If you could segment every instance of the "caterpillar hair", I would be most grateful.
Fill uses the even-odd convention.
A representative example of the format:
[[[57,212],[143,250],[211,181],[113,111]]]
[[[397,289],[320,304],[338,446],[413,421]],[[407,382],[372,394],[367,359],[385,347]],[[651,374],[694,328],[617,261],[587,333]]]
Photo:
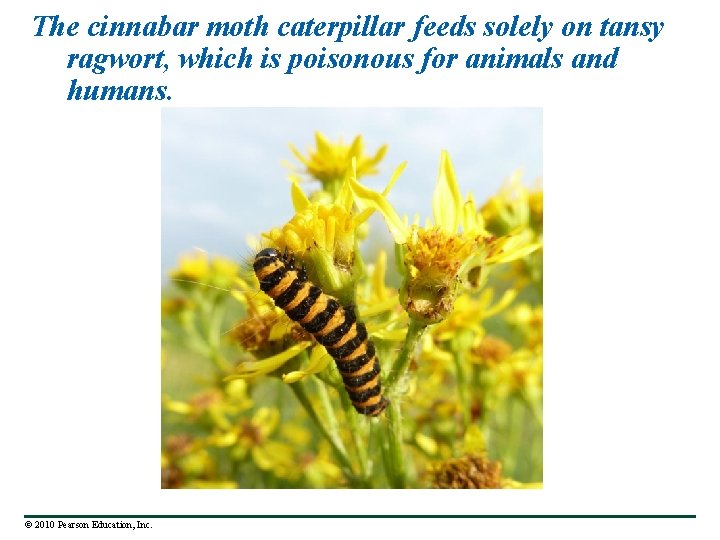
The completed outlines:
[[[318,287],[308,280],[304,270],[295,267],[293,259],[273,248],[266,248],[257,253],[253,266],[262,290],[293,320],[297,322],[323,346],[334,360],[341,375],[350,400],[358,413],[371,416],[378,416],[384,411],[389,402],[382,394],[380,379],[380,365],[375,353],[375,348],[367,333],[365,325],[357,319],[354,308],[342,306],[337,299],[325,293]]]

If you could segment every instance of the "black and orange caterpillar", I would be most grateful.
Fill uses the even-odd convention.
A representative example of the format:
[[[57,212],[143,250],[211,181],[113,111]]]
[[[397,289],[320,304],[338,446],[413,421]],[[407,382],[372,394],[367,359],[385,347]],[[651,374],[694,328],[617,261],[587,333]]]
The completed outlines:
[[[342,306],[337,299],[327,294],[308,280],[304,270],[296,267],[292,258],[271,247],[259,251],[254,260],[253,267],[259,281],[261,290],[270,296],[276,305],[285,311],[287,315],[315,337],[317,342],[324,346],[334,360],[341,375],[350,400],[358,413],[373,416],[379,416],[388,405],[388,401],[382,394],[380,379],[380,365],[372,342],[368,337],[365,325],[357,319],[353,308]]]

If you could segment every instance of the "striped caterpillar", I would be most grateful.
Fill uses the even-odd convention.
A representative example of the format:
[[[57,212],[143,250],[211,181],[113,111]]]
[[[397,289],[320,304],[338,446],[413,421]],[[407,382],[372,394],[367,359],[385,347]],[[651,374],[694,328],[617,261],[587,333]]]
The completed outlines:
[[[293,259],[272,248],[267,248],[260,251],[254,259],[253,267],[261,288],[292,320],[297,322],[323,346],[334,360],[341,375],[350,400],[358,413],[373,416],[379,416],[388,405],[388,401],[382,394],[380,379],[380,365],[372,342],[368,337],[365,325],[357,319],[354,309],[342,306],[338,300],[326,294],[318,287],[309,281],[304,270],[295,268]]]

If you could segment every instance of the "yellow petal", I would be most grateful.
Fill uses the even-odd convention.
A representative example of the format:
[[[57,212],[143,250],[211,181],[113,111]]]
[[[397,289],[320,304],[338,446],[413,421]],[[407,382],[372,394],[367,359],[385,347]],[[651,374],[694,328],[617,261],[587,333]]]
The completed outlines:
[[[334,203],[345,209],[348,214],[352,212],[353,201],[352,196],[352,191],[350,187],[350,179],[357,179],[356,170],[356,158],[353,156],[351,167],[346,176],[343,182]]]
[[[493,299],[494,293],[494,289],[490,288],[485,288],[480,294],[477,301],[478,305],[481,310],[486,310],[491,303]]]
[[[362,155],[363,151],[363,144],[362,135],[356,136],[351,145],[349,150],[348,155],[353,156],[358,156]]]
[[[244,305],[247,305],[247,299],[244,293],[235,289],[231,289],[230,292],[231,296],[240,303]]]
[[[301,370],[293,371],[282,375],[282,381],[287,384],[292,384],[301,380],[305,378],[309,374],[305,371]]]
[[[292,152],[298,160],[302,162],[306,167],[310,167],[310,162],[304,158],[304,157],[301,153],[294,145],[290,144],[290,148]]]
[[[504,310],[508,306],[512,303],[517,296],[518,292],[514,289],[510,289],[505,291],[502,297],[496,304],[489,308],[485,310],[483,314],[483,318],[488,318]]]
[[[302,211],[310,205],[310,201],[306,195],[299,186],[297,182],[293,182],[291,185],[291,197],[294,209],[297,214]]]
[[[372,276],[372,290],[378,298],[383,298],[385,295],[385,279],[387,264],[387,255],[385,251],[381,249],[378,253]]]
[[[368,219],[376,209],[376,207],[365,204],[365,200],[359,199],[357,201],[358,207],[361,211],[358,215],[355,220],[358,224],[362,223]],[[387,196],[401,175],[407,165],[407,162],[403,162],[396,168],[387,185],[381,195],[386,198]]]
[[[272,454],[268,452],[263,448],[258,446],[254,446],[251,451],[252,456],[253,460],[259,469],[267,471],[272,469],[274,464],[274,460]]]
[[[326,245],[329,250],[334,252],[334,248],[335,244],[336,236],[337,220],[335,215],[331,215],[326,218],[325,226],[326,236]]]
[[[431,455],[437,454],[438,446],[436,441],[430,437],[421,433],[417,433],[415,437],[415,442],[426,454]]]
[[[543,245],[539,243],[534,243],[510,249],[504,249],[497,253],[487,258],[486,263],[489,264],[497,264],[514,261],[532,253]]]
[[[254,253],[260,251],[262,244],[260,238],[253,234],[248,233],[245,237],[246,243]]]
[[[435,225],[439,227],[449,234],[453,234],[457,233],[463,205],[453,166],[446,150],[441,153],[441,161],[438,179],[432,200],[433,217],[435,221]]]
[[[407,332],[407,328],[402,328],[393,330],[383,329],[368,333],[373,337],[379,339],[390,341],[402,341],[406,336]]]
[[[255,413],[251,421],[252,424],[259,429],[263,438],[268,436],[278,427],[280,420],[280,413],[278,409],[269,407],[260,407]]]
[[[486,441],[481,429],[476,425],[470,425],[465,434],[463,444],[463,453],[468,454],[484,453],[486,449]]]
[[[318,246],[322,247],[324,251],[332,253],[333,251],[332,247],[327,244],[326,237],[326,232],[325,225],[323,221],[319,219],[315,219],[313,223],[313,228],[312,228],[315,240]]]
[[[306,446],[312,439],[311,433],[305,428],[299,425],[284,423],[280,428],[282,435],[292,443],[298,446]]]
[[[310,373],[316,373],[322,371],[328,364],[331,358],[326,349],[321,346],[315,346],[312,350],[306,371]]]
[[[386,144],[379,148],[375,155],[372,159],[373,164],[377,164],[378,163],[382,160],[386,153],[388,149],[388,145]]]
[[[193,489],[237,489],[238,485],[236,482],[228,480],[206,480],[194,479],[186,482],[182,487]]]
[[[238,434],[232,430],[228,432],[214,435],[211,435],[208,439],[208,441],[211,445],[219,447],[228,447],[233,445],[237,442],[238,438]]]
[[[171,400],[167,400],[162,404],[166,410],[180,414],[189,414],[192,410],[192,406],[184,402]]]
[[[244,378],[251,378],[266,374],[275,370],[304,350],[313,345],[309,341],[296,344],[281,353],[269,357],[259,361],[244,362],[237,366],[236,373],[227,376],[223,379],[227,381]]]
[[[466,201],[463,206],[463,212],[462,225],[464,233],[470,235],[482,235],[484,236],[488,234],[485,228],[484,220],[481,213],[478,210],[472,194],[468,194]]]
[[[394,209],[383,195],[367,188],[355,180],[351,180],[351,187],[358,205],[377,210],[382,214],[389,229],[394,239],[397,244],[404,244],[407,240],[408,230]]]
[[[289,326],[289,321],[278,314],[279,320],[273,324],[268,337],[268,341],[277,341],[284,337],[284,335],[288,332]]]
[[[403,172],[407,165],[407,161],[400,164],[394,171],[385,189],[383,190],[382,195],[386,197],[389,193]]]
[[[307,367],[302,370],[293,371],[282,376],[283,383],[291,384],[303,379],[309,375],[320,372],[326,368],[331,359],[325,348],[321,346],[315,346],[312,351],[310,357]]]
[[[397,293],[388,298],[378,302],[373,302],[370,306],[359,309],[359,313],[362,319],[363,318],[371,317],[392,309],[399,305],[399,297]]]
[[[320,155],[331,156],[333,152],[333,146],[322,133],[316,131],[315,137],[317,150]]]

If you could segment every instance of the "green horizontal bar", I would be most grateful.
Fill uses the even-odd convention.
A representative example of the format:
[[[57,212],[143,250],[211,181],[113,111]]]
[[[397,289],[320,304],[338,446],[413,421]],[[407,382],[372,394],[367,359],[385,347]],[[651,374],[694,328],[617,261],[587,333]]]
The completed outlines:
[[[46,519],[50,518],[81,519],[106,519],[129,518],[156,519],[270,519],[406,519],[557,519],[695,519],[697,515],[683,514],[591,514],[583,515],[577,514],[521,515],[517,514],[483,515],[468,515],[464,514],[458,515],[414,515],[410,514],[392,515],[388,514],[368,515],[275,515],[270,514],[266,515],[24,515],[24,519]]]

